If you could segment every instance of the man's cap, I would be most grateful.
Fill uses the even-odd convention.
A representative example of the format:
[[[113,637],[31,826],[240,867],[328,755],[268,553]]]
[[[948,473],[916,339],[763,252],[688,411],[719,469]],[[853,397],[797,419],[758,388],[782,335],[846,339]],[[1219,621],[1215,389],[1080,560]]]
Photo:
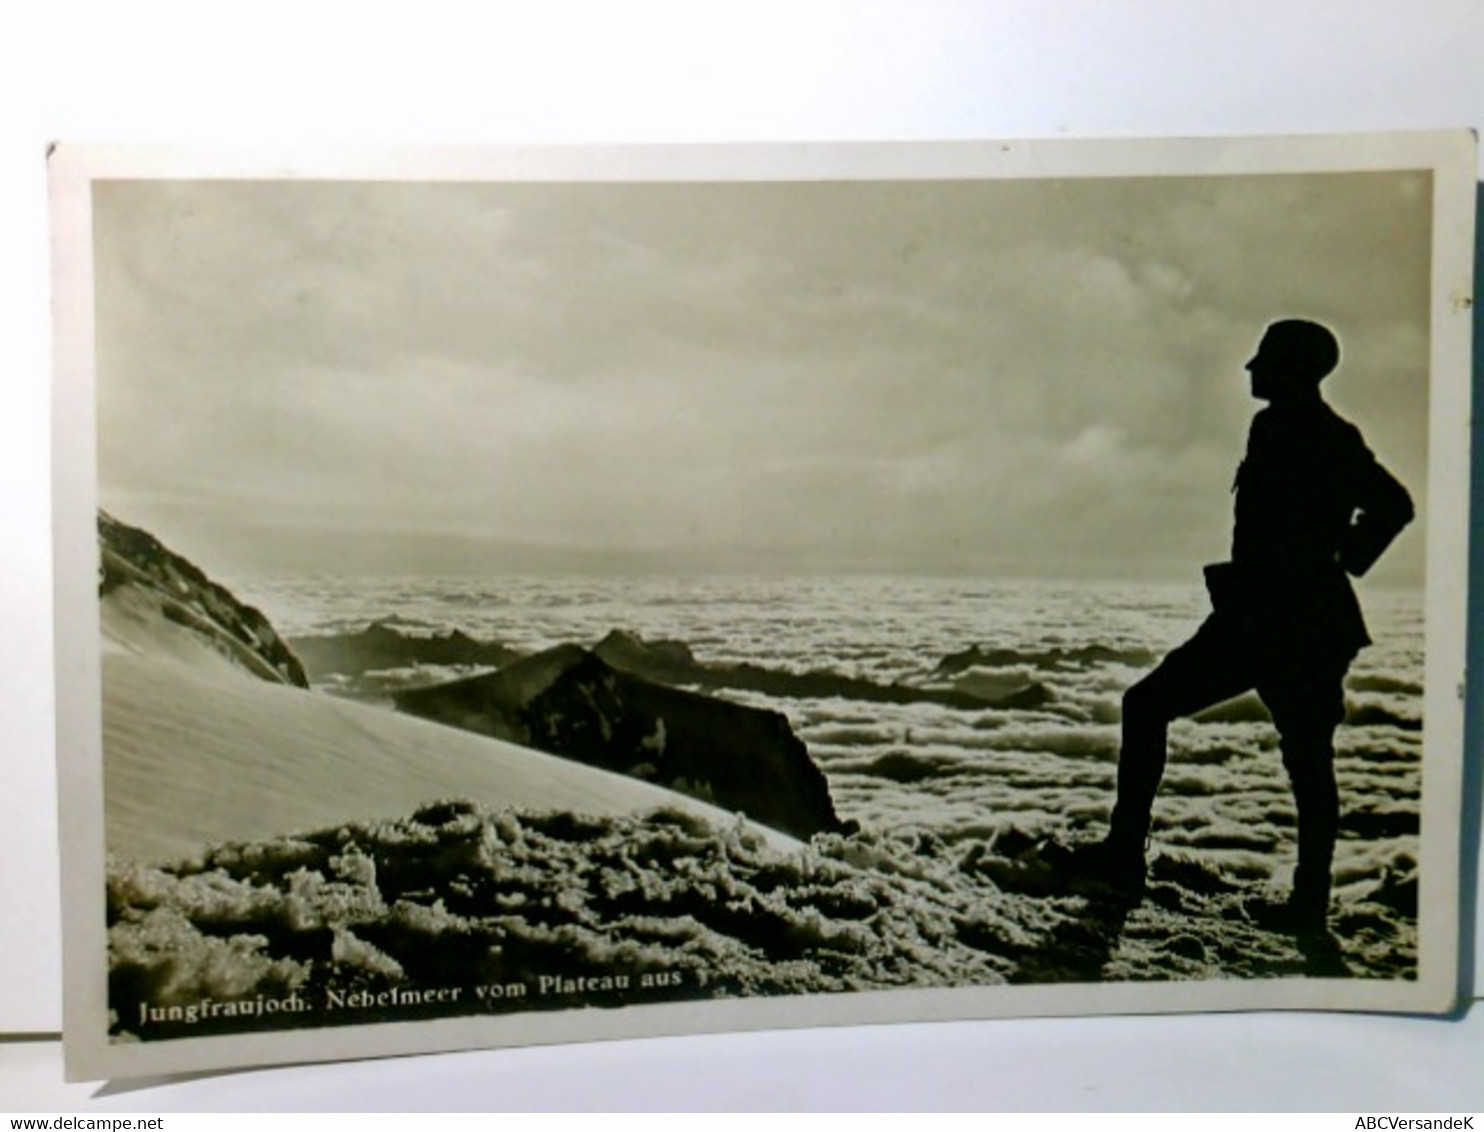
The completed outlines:
[[[1321,324],[1301,319],[1285,319],[1269,324],[1259,348],[1261,352],[1275,354],[1299,376],[1306,377],[1317,383],[1333,371],[1340,361],[1340,344],[1333,332]]]

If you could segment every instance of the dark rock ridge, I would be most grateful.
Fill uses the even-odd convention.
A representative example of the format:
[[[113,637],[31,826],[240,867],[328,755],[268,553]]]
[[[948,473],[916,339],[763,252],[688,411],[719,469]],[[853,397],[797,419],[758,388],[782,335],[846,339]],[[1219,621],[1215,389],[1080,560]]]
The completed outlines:
[[[751,819],[801,838],[846,828],[834,811],[826,780],[781,713],[748,707],[657,683],[616,668],[599,655],[575,645],[563,645],[513,663],[494,673],[400,693],[394,699],[400,711],[538,749],[590,765],[650,781],[745,815]]]
[[[930,688],[897,683],[889,684],[819,670],[798,674],[743,663],[735,665],[708,665],[698,662],[684,642],[665,640],[647,642],[632,633],[613,629],[592,651],[615,669],[665,684],[681,684],[706,689],[732,689],[791,699],[838,698],[876,703],[897,704],[929,703],[961,710],[979,710],[988,707],[1026,710],[1044,706],[1053,696],[1043,685],[1033,684],[1002,696],[988,697],[960,689]]]
[[[1246,694],[1196,713],[1192,718],[1199,723],[1265,723],[1270,721],[1271,715],[1259,697],[1254,694]],[[1394,712],[1377,703],[1347,701],[1345,723],[1351,727],[1389,727],[1404,731],[1419,732],[1423,726],[1421,719]]]
[[[1394,712],[1379,704],[1369,703],[1347,704],[1346,723],[1351,726],[1388,726],[1407,731],[1422,731],[1422,719]]]
[[[663,681],[684,680],[701,668],[689,645],[682,641],[665,639],[647,641],[629,631],[614,628],[591,650],[613,668]]]
[[[1147,667],[1154,662],[1154,653],[1144,648],[1117,649],[1097,644],[1070,648],[1054,647],[1040,652],[998,648],[988,649],[976,644],[967,649],[945,656],[938,666],[938,672],[945,674],[957,674],[977,667],[994,668],[1013,667],[1022,665],[1045,669],[1085,668],[1103,664],[1122,664],[1134,667]]]
[[[398,668],[421,664],[445,666],[462,665],[498,667],[521,657],[519,652],[496,642],[478,640],[456,629],[445,634],[421,635],[405,633],[384,621],[377,621],[356,633],[290,637],[288,644],[302,661],[311,678],[318,680],[330,675],[361,676],[371,671]]]
[[[1416,810],[1399,807],[1390,807],[1368,810],[1352,810],[1344,812],[1341,817],[1341,833],[1365,840],[1380,840],[1419,835],[1420,829],[1420,815]]]
[[[1052,702],[1054,695],[1038,681],[1007,689],[886,684],[823,670],[795,673],[743,663],[727,665],[698,662],[689,645],[680,640],[646,640],[631,632],[615,628],[590,650],[614,669],[660,683],[707,691],[738,690],[789,699],[838,698],[885,704],[927,703],[970,712],[987,708],[1034,710]],[[336,676],[359,680],[372,673],[423,665],[501,667],[526,655],[500,642],[480,640],[456,630],[446,634],[422,635],[404,632],[386,620],[379,620],[357,633],[314,635],[291,638],[289,644],[316,682]],[[385,686],[373,689],[381,695]]]
[[[136,587],[152,601],[166,620],[195,634],[215,650],[263,680],[308,688],[309,683],[302,664],[260,611],[246,605],[185,558],[169,550],[149,533],[121,522],[100,510],[98,516],[100,547],[100,595],[104,600],[127,587]]]

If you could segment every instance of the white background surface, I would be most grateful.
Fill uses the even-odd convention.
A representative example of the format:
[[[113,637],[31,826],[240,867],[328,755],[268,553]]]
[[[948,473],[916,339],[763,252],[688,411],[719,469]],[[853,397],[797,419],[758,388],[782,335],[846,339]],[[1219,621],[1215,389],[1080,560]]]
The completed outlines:
[[[150,1081],[62,1086],[56,1045],[0,1046],[0,1111],[146,1113],[172,1111],[339,1111],[612,1109],[933,1110],[1067,1111],[1294,1110],[1365,1113],[1477,1111],[1484,1107],[1484,1025],[1389,1017],[1230,1015],[1183,1019],[1141,1018],[873,1027],[604,1043],[583,1046],[447,1054],[385,1061],[297,1067]],[[1356,1122],[1339,1117],[1328,1125],[1337,1132],[1350,1132]]]
[[[753,2],[326,5],[94,4],[72,0],[16,8],[0,38],[0,494],[0,940],[0,1032],[53,1032],[60,1026],[50,649],[47,243],[44,150],[50,140],[247,144],[756,141],[1307,133],[1484,125],[1484,6],[1473,0],[1220,3],[1205,0],[960,2]],[[1043,1021],[768,1034],[441,1057],[202,1078],[141,1092],[108,1092],[91,1104],[140,1110],[270,1107],[819,1106],[1484,1108],[1484,1029],[1476,1013],[1464,1023],[1331,1016]],[[86,1103],[94,1088],[62,1090],[53,1046],[0,1045],[0,1108],[68,1108]]]

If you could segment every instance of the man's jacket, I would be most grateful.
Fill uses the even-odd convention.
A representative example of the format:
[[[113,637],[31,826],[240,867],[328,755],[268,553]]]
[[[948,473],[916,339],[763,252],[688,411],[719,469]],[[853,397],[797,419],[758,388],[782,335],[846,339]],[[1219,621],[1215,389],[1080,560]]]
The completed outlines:
[[[1253,419],[1246,453],[1235,479],[1235,523],[1230,566],[1209,573],[1215,609],[1242,617],[1269,646],[1311,654],[1350,657],[1370,640],[1348,575],[1362,576],[1415,515],[1408,491],[1374,458],[1357,429],[1316,396],[1310,399],[1271,405]]]

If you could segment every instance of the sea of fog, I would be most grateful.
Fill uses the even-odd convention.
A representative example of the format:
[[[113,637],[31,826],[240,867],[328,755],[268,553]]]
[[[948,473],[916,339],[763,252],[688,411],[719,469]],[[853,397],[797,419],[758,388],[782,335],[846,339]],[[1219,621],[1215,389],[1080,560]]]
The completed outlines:
[[[1051,695],[1037,708],[968,710],[925,703],[897,705],[838,698],[776,699],[752,692],[718,693],[783,712],[827,776],[839,814],[881,831],[922,830],[952,841],[1018,830],[1036,836],[1077,837],[1100,833],[1111,800],[1122,692],[1198,626],[1207,604],[1199,587],[1072,582],[862,578],[349,578],[260,578],[237,588],[289,637],[355,632],[378,620],[410,633],[461,632],[529,652],[570,641],[591,645],[617,627],[646,638],[684,641],[702,664],[749,664],[797,673],[823,670],[885,683],[964,688],[992,696],[1039,684]],[[1337,734],[1338,771],[1347,818],[1336,863],[1339,883],[1403,864],[1416,853],[1424,651],[1421,595],[1378,589],[1361,593],[1375,644],[1360,655],[1346,685],[1352,720]],[[1227,875],[1248,880],[1284,879],[1293,859],[1293,810],[1271,725],[1257,702],[1245,699],[1173,728],[1169,766],[1154,821],[1157,846],[1209,861]],[[380,674],[380,688],[437,679],[442,673],[412,670]],[[941,661],[978,645],[977,661],[946,672]]]

